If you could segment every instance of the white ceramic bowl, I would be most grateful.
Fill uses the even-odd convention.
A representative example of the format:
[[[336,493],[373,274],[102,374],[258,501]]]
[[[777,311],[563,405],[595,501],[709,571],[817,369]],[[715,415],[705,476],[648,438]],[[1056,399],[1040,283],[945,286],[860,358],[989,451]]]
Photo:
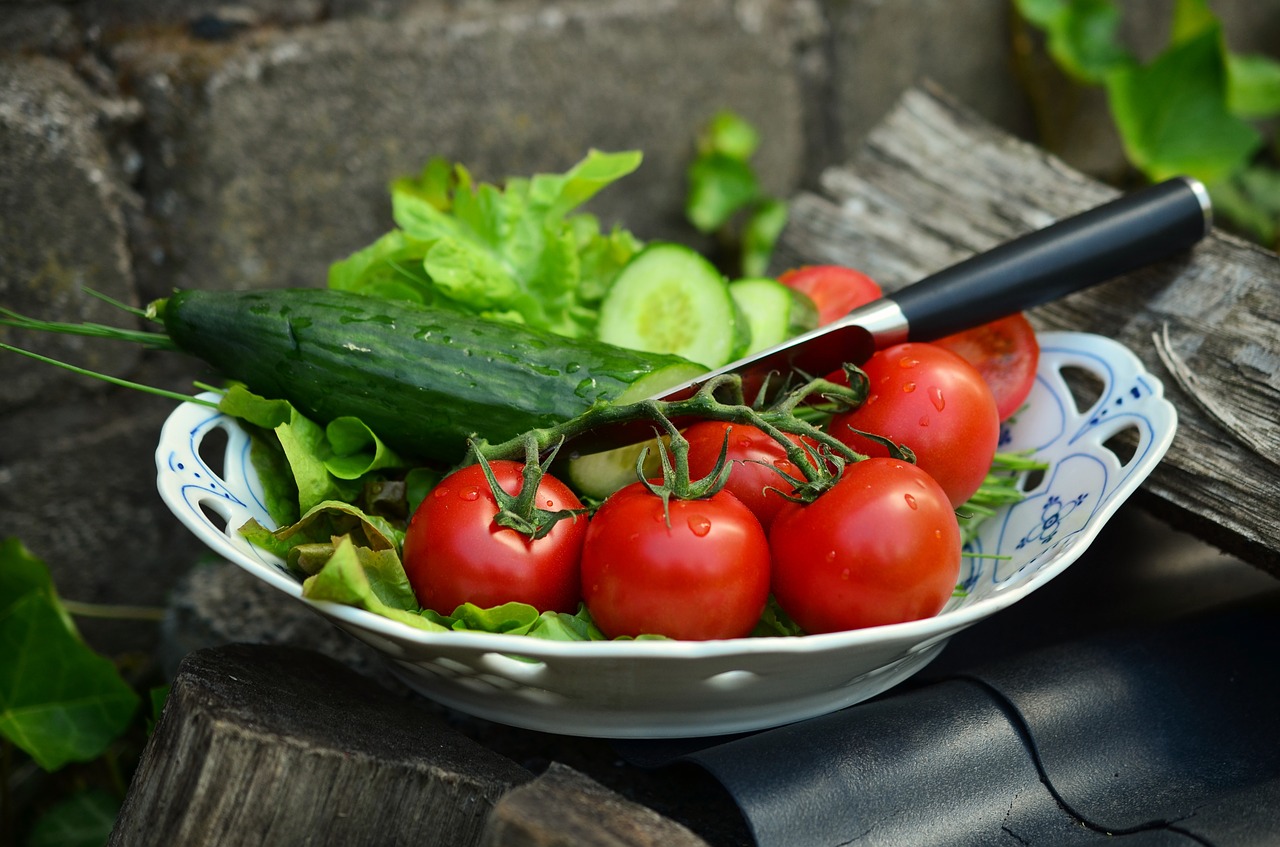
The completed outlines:
[[[966,557],[961,569],[965,591],[935,617],[913,622],[824,635],[710,641],[563,642],[480,633],[428,633],[354,608],[302,599],[300,583],[277,559],[245,542],[235,530],[251,517],[271,527],[248,455],[248,439],[235,421],[196,403],[179,405],[163,427],[156,455],[159,493],[177,517],[215,552],[316,610],[348,633],[380,650],[410,686],[442,704],[486,719],[552,733],[623,738],[701,736],[761,729],[827,713],[872,697],[916,673],[940,652],[949,637],[1021,599],[1068,567],[1087,547],[1126,498],[1135,491],[1166,452],[1176,430],[1176,411],[1162,396],[1162,386],[1127,349],[1112,340],[1080,333],[1043,333],[1040,370],[1027,407],[1002,432],[1002,450],[1030,449],[1050,467],[1024,482],[1027,498],[985,522],[970,551],[990,555]],[[1081,409],[1064,374],[1074,370],[1089,374],[1099,393]],[[200,455],[201,439],[218,428],[227,435],[220,468]],[[1133,449],[1111,449],[1122,441]]]

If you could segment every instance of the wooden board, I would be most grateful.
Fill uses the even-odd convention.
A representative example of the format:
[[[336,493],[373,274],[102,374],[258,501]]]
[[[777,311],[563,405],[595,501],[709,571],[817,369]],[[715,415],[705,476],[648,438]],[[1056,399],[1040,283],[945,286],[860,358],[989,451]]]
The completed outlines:
[[[1031,311],[1036,328],[1087,331],[1115,338],[1133,350],[1160,380],[1179,413],[1179,429],[1173,446],[1136,500],[1175,527],[1280,576],[1280,295],[1280,256],[1216,230],[1191,252]],[[1010,239],[1109,200],[1120,192],[1078,173],[1044,151],[1000,132],[928,84],[907,92],[892,113],[873,131],[851,164],[824,172],[820,191],[798,196],[775,258],[775,270],[806,263],[833,262],[861,268],[891,291]]]
[[[270,845],[274,847],[383,847],[387,845],[462,847],[480,844],[490,809],[506,792],[533,779],[533,775],[510,760],[462,736],[417,702],[394,694],[331,659],[302,648],[259,645],[230,645],[193,652],[182,663],[108,842],[109,847]]]

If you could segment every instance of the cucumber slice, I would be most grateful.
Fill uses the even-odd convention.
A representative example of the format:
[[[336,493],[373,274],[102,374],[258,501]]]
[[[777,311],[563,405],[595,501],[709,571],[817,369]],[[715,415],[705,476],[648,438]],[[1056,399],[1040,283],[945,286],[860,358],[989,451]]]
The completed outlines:
[[[675,354],[709,368],[716,368],[740,357],[750,340],[747,324],[729,291],[728,282],[708,260],[692,249],[678,244],[659,242],[648,246],[630,260],[615,280],[601,305],[597,334],[600,340],[618,346],[647,352]]]
[[[659,439],[655,437],[649,441],[592,454],[573,457],[569,462],[566,482],[580,497],[590,500],[602,500],[630,483],[637,481],[636,464],[642,450],[647,446],[649,451],[643,471],[647,478],[661,477],[661,462],[658,452]],[[661,442],[665,445],[669,437],[663,436]]]
[[[568,462],[566,482],[581,496],[590,499],[602,500],[619,489],[637,480],[636,463],[643,448],[647,445],[651,449],[643,472],[650,477],[660,475],[661,468],[657,437],[648,441],[596,453],[572,457]],[[672,366],[642,377],[626,389],[612,403],[625,404],[645,399],[706,372],[706,368],[691,364],[685,368]]]
[[[776,345],[794,336],[815,328],[818,323],[817,308],[810,297],[770,278],[747,278],[730,283],[730,292],[744,314],[750,329],[751,339],[746,355]]]

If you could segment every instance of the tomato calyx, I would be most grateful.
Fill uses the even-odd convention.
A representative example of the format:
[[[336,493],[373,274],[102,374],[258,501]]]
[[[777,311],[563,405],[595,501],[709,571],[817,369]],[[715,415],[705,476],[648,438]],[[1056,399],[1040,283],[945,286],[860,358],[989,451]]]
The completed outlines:
[[[587,513],[587,509],[561,509],[553,511],[539,508],[537,502],[538,487],[559,450],[563,440],[551,446],[546,457],[540,460],[540,446],[536,437],[527,433],[522,439],[525,455],[519,493],[514,495],[508,493],[502,488],[485,457],[481,444],[474,440],[469,440],[470,450],[480,467],[498,507],[493,523],[513,530],[534,540],[546,537],[559,521]]]
[[[707,499],[724,489],[731,469],[728,459],[728,439],[727,434],[718,459],[710,471],[696,480],[692,478],[689,467],[689,442],[675,425],[659,411],[657,415],[658,420],[669,436],[669,441],[665,448],[659,451],[662,474],[661,482],[647,478],[644,470],[649,451],[647,445],[641,452],[636,461],[636,474],[639,480],[649,492],[661,499],[663,504],[664,520],[670,527],[670,502],[672,498],[683,500]]]

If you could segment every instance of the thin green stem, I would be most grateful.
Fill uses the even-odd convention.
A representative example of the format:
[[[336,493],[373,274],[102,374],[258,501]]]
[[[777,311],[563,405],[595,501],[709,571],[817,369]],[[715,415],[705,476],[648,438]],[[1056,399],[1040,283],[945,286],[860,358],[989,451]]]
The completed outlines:
[[[151,317],[147,310],[138,308],[118,300],[104,293],[88,288],[83,288],[84,292],[116,308],[140,318],[150,319]]]
[[[178,351],[177,347],[169,336],[161,332],[134,330],[94,323],[72,323],[41,320],[22,315],[4,307],[0,307],[0,325],[20,329],[123,341],[140,344],[148,348],[170,351]]]
[[[217,403],[197,398],[193,396],[170,391],[126,380],[79,367],[1,342],[0,349],[7,350],[81,375],[91,377],[115,385],[183,402],[194,402],[217,409]]]
[[[63,606],[72,616],[88,618],[156,622],[162,621],[165,615],[165,609],[157,607],[90,603],[60,598]]]

